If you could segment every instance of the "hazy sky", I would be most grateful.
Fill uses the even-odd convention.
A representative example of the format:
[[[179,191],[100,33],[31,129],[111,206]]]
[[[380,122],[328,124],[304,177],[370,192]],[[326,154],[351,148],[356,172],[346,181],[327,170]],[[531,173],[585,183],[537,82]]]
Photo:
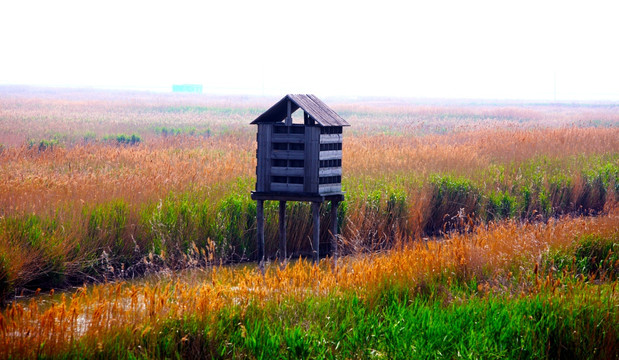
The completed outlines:
[[[293,92],[314,93],[319,96],[378,96],[564,100],[619,100],[619,1],[372,1],[166,1],[7,1],[0,3],[0,84],[27,84],[68,86],[150,88],[169,90],[174,83],[201,83],[206,93],[216,93],[280,95]]]

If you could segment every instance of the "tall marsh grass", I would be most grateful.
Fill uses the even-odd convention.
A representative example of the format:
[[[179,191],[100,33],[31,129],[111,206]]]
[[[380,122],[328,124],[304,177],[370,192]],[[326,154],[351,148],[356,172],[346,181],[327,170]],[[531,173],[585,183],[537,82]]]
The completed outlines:
[[[121,277],[132,277],[163,268],[174,269],[255,259],[255,203],[248,197],[255,180],[255,130],[247,124],[267,103],[256,100],[131,93],[61,92],[40,91],[35,95],[3,88],[0,99],[0,140],[4,145],[0,160],[0,299],[39,287],[45,289]],[[566,214],[601,214],[619,199],[619,116],[614,109],[603,106],[459,106],[374,103],[370,104],[334,104],[353,124],[345,139],[343,184],[347,200],[340,208],[341,252],[350,254],[390,248],[399,243],[452,232],[467,233],[487,223],[508,219],[537,222]],[[309,237],[312,225],[308,204],[288,204],[288,250],[295,255],[311,254]],[[277,204],[266,202],[267,253],[277,254]],[[322,208],[321,253],[329,252],[328,203]],[[29,146],[27,139],[54,139],[54,145],[41,147],[38,141]]]
[[[103,284],[55,297],[51,294],[39,295],[27,301],[13,303],[0,313],[0,358],[25,358],[55,356],[88,357],[149,357],[204,356],[221,358],[248,357],[366,357],[378,355],[391,357],[442,356],[456,357],[458,353],[494,358],[541,357],[613,358],[618,348],[619,338],[616,287],[616,263],[607,261],[617,243],[619,218],[616,211],[611,211],[607,216],[553,219],[546,223],[522,223],[510,220],[479,227],[469,233],[452,233],[443,241],[407,243],[400,248],[342,258],[336,268],[328,259],[316,266],[305,260],[289,263],[285,268],[275,264],[262,273],[258,268],[211,267],[189,274],[178,273],[152,282]],[[581,267],[579,259],[606,258],[596,267]],[[559,263],[558,258],[577,258],[575,265]]]

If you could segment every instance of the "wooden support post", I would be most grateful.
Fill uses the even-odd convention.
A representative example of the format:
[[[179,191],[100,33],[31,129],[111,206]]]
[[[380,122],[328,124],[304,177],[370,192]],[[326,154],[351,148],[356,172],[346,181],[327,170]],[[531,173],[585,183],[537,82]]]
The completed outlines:
[[[287,254],[286,253],[286,245],[287,241],[286,236],[286,201],[280,201],[279,204],[279,258],[282,263],[286,261]]]
[[[292,125],[291,110],[291,102],[292,101],[288,100],[287,105],[287,116],[285,121],[285,125],[287,126],[291,126]]]
[[[312,202],[312,206],[313,228],[312,245],[313,249],[313,260],[316,265],[319,260],[319,248],[320,226],[320,202]]]
[[[339,203],[339,201],[331,201],[331,211],[330,215],[331,225],[331,248],[333,260],[335,265],[337,265],[338,251],[338,218],[337,214]]]
[[[264,263],[265,255],[264,224],[264,200],[257,200],[257,241],[258,259],[259,265],[262,269]]]

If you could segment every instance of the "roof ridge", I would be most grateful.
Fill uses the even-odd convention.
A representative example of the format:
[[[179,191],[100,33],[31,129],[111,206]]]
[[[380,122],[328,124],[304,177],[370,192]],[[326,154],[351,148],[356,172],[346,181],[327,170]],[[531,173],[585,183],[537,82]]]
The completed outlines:
[[[294,105],[290,110],[293,112],[301,108],[313,118],[319,126],[350,126],[347,121],[342,118],[332,109],[317,97],[312,94],[287,94],[287,95],[250,123],[253,124],[283,121],[287,115],[287,101],[291,101]]]

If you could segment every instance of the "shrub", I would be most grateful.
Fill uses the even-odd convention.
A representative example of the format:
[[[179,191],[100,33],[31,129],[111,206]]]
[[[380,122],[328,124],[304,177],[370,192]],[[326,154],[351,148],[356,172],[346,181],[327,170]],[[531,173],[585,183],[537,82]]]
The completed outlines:
[[[515,214],[517,205],[516,198],[512,196],[506,191],[499,191],[497,192],[493,192],[487,197],[487,201],[485,205],[485,212],[487,221],[494,221],[507,218],[513,217]]]
[[[44,139],[36,141],[37,140],[32,140],[32,139],[28,141],[28,148],[38,150],[39,152],[43,152],[49,150],[53,150],[55,147],[59,145],[59,141],[56,139]]]
[[[123,134],[119,134],[117,135],[108,135],[104,137],[104,141],[110,142],[114,142],[118,145],[136,145],[140,143],[141,142],[141,138],[139,135],[135,134],[129,135]]]
[[[82,139],[83,143],[87,144],[88,143],[92,143],[96,142],[97,138],[97,135],[93,132],[87,132],[82,135]]]

